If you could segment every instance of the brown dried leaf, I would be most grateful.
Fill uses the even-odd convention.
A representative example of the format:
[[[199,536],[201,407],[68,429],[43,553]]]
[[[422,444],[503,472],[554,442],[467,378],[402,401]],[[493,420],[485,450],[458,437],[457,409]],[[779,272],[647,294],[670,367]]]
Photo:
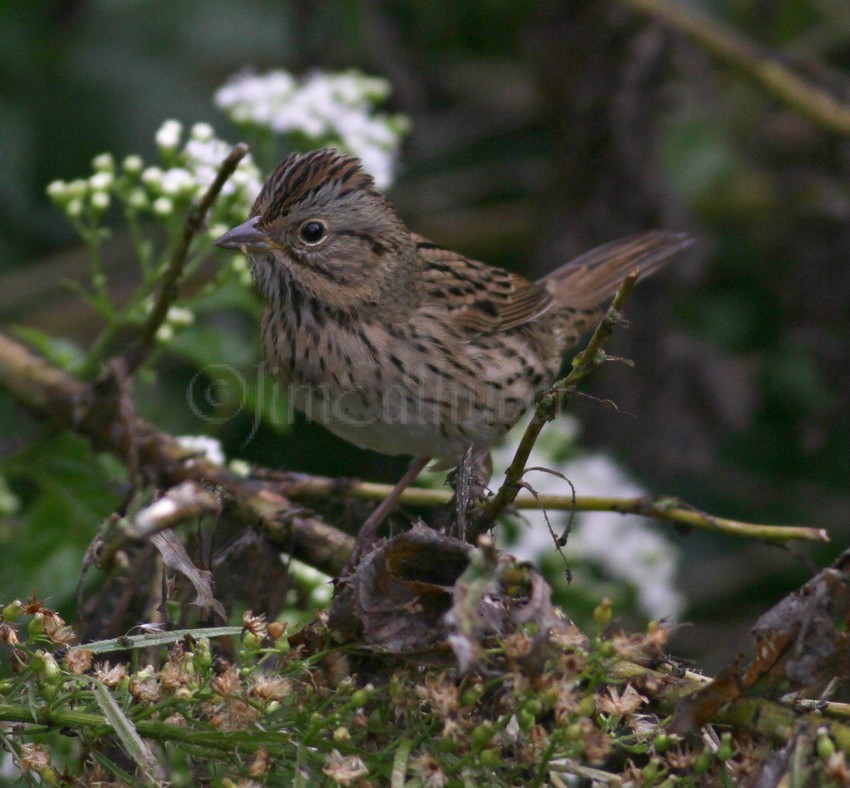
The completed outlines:
[[[197,596],[193,603],[204,609],[210,609],[216,612],[222,620],[226,619],[226,613],[224,607],[214,596],[212,588],[212,572],[200,569],[193,564],[185,548],[173,530],[167,529],[151,536],[150,540],[158,551],[164,564],[173,570],[185,576],[195,589]]]
[[[744,655],[739,655],[733,665],[720,673],[712,683],[694,693],[680,703],[672,728],[673,732],[685,733],[705,725],[722,706],[741,696],[759,682],[783,692],[815,683],[826,670],[833,675],[847,672],[850,662],[850,640],[843,627],[850,605],[850,549],[830,567],[823,570],[799,589],[783,599],[757,621],[752,630],[755,641],[755,655],[747,665]]]

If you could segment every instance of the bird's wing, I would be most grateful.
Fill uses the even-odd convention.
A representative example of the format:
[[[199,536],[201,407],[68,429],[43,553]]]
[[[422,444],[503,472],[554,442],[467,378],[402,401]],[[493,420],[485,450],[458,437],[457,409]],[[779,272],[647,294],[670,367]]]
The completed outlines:
[[[490,334],[511,329],[523,325],[545,313],[553,305],[553,298],[545,286],[531,282],[516,274],[468,258],[440,247],[419,236],[414,236],[423,265],[424,297],[429,308],[439,307],[449,312],[453,323],[463,330],[473,334]]]

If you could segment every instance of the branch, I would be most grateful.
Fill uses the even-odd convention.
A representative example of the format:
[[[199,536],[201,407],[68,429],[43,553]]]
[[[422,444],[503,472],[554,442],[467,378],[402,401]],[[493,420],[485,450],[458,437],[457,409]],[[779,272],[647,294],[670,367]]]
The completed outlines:
[[[827,93],[802,79],[771,56],[766,56],[759,46],[733,30],[676,3],[665,0],[622,0],[620,1],[643,13],[654,16],[670,27],[690,37],[708,52],[747,75],[789,106],[825,129],[844,136],[850,135],[850,109]]]
[[[225,508],[238,519],[254,527],[279,548],[334,576],[340,572],[353,546],[352,537],[312,517],[303,514],[270,483],[241,476],[227,467],[214,463],[187,450],[172,436],[157,429],[142,419],[135,419],[133,426],[135,441],[131,444],[126,439],[126,431],[115,419],[115,409],[96,395],[96,389],[51,366],[19,343],[0,333],[0,388],[5,388],[21,404],[37,417],[74,431],[90,440],[94,448],[111,453],[126,465],[134,454],[138,458],[139,470],[151,484],[161,487],[172,487],[184,481],[195,481],[219,486],[223,494]]]
[[[192,240],[203,225],[207,215],[224,185],[248,151],[248,146],[244,143],[237,143],[221,164],[214,180],[198,203],[190,207],[185,216],[182,234],[174,249],[168,265],[162,275],[159,293],[138,338],[126,352],[127,374],[131,374],[145,361],[154,345],[157,331],[166,320],[169,308],[178,295],[177,286],[182,275]]]
[[[850,756],[850,726],[838,721],[825,718],[817,713],[800,714],[787,704],[761,698],[740,697],[733,700],[712,717],[712,723],[748,730],[775,741],[785,743],[802,724],[810,725],[812,731],[824,727],[838,749]],[[653,700],[662,714],[673,714],[681,701],[710,683],[706,677],[687,672],[684,677],[678,678],[666,672],[651,669],[630,661],[622,660],[609,665],[606,671],[608,680],[618,680],[622,682],[645,682],[662,689],[653,695]]]
[[[698,510],[677,498],[666,496],[644,496],[632,498],[543,494],[535,495],[519,494],[510,506],[517,510],[536,510],[590,512],[610,512],[639,515],[666,521],[685,528],[697,528],[745,538],[755,538],[770,541],[786,541],[795,540],[829,542],[826,530],[815,527],[750,523],[714,516]],[[390,485],[349,479],[341,479],[286,472],[270,475],[277,483],[277,489],[288,498],[307,501],[335,495],[365,501],[380,501],[385,499],[394,488]],[[403,505],[422,507],[438,507],[449,503],[453,499],[450,490],[408,487],[401,495],[398,502]]]
[[[480,512],[475,513],[469,526],[468,539],[474,545],[478,536],[490,528],[501,513],[513,503],[521,487],[527,461],[538,437],[544,426],[555,417],[580,380],[605,361],[603,346],[622,317],[621,311],[640,275],[640,268],[635,268],[625,278],[606,313],[594,332],[586,348],[574,357],[571,370],[567,377],[555,383],[552,387],[540,400],[529,424],[525,431],[512,461],[505,473],[506,479],[496,494]]]

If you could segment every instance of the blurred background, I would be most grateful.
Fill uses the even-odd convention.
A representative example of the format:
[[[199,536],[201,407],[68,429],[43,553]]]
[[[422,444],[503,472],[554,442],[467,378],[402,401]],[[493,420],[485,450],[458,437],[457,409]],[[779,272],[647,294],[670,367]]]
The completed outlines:
[[[754,619],[845,546],[850,526],[850,154],[847,138],[797,112],[693,41],[636,11],[624,0],[471,0],[463,3],[264,0],[238,4],[216,0],[34,0],[0,3],[0,316],[5,327],[29,325],[86,345],[97,324],[63,282],[86,279],[89,264],[69,225],[44,194],[48,181],[86,176],[97,153],[153,155],[155,132],[166,118],[209,122],[228,140],[239,136],[211,100],[215,89],[240,70],[283,68],[295,74],[353,68],[389,79],[393,92],[387,108],[412,120],[391,197],[411,227],[447,247],[536,277],[595,245],[654,226],[690,232],[699,240],[687,257],[637,290],[628,309],[629,330],[618,332],[610,352],[635,360],[636,369],[612,365],[592,377],[587,390],[619,404],[620,414],[589,401],[576,404],[581,446],[615,458],[645,490],[676,495],[713,514],[758,522],[801,523],[830,529],[830,546],[786,549],[699,533],[667,534],[683,554],[676,584],[688,602],[670,649],[712,671],[729,659]],[[0,407],[0,441],[8,482],[21,507],[0,526],[5,599],[31,591],[49,596],[58,578],[76,578],[83,550],[115,500],[92,493],[92,505],[83,507],[63,488],[87,484],[86,465],[56,467],[34,482],[30,447],[46,428],[28,421],[4,398]],[[696,0],[682,5],[709,16],[752,40],[756,52],[782,63],[840,101],[850,98],[850,5],[841,0]],[[274,467],[387,480],[398,477],[398,461],[360,452],[305,424],[282,435],[265,427],[246,445],[249,416],[217,429],[229,453]],[[201,430],[188,408],[175,407],[167,385],[148,386],[139,410],[177,433]],[[120,233],[106,246],[105,267],[116,293],[133,284]],[[192,376],[179,360],[165,360],[173,395]],[[222,317],[225,329],[254,342],[253,330]]]

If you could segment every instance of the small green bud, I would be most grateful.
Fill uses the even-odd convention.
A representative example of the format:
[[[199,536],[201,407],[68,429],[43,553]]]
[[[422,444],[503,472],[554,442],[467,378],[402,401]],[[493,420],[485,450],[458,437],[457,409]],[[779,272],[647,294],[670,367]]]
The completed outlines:
[[[835,744],[828,734],[825,728],[822,728],[818,730],[816,741],[816,751],[819,758],[823,760],[827,760],[836,753],[836,748]]]
[[[39,612],[34,614],[28,625],[28,634],[30,638],[36,638],[44,634],[44,618],[43,614]]]
[[[715,754],[715,756],[719,761],[724,762],[732,758],[734,753],[734,747],[731,734],[727,732],[722,734],[720,744]]]
[[[490,748],[482,750],[479,754],[480,761],[485,767],[492,768],[498,767],[501,763],[500,752],[498,748]]]
[[[659,754],[665,753],[671,745],[672,741],[670,736],[666,733],[661,732],[655,736],[652,742],[652,746],[655,752]]]
[[[484,690],[483,684],[471,684],[462,691],[460,698],[460,705],[463,707],[467,707],[476,705],[483,694]]]
[[[714,757],[712,753],[707,750],[703,750],[696,758],[692,766],[692,769],[695,774],[703,774],[709,771],[713,765]]]
[[[439,752],[449,754],[456,752],[457,745],[456,741],[450,737],[441,737],[435,741],[436,748]]]
[[[355,691],[350,698],[350,705],[358,708],[364,706],[368,701],[370,694],[369,690],[365,688],[362,688]]]
[[[14,623],[19,617],[22,614],[24,607],[23,603],[19,600],[14,600],[14,601],[6,605],[2,609],[2,619],[8,623]]]
[[[488,722],[482,722],[471,732],[471,742],[474,748],[481,748],[491,740],[494,734],[493,726]]]
[[[594,610],[593,615],[595,623],[601,627],[606,626],[612,620],[612,603],[606,596]]]
[[[642,771],[643,778],[648,784],[652,784],[654,782],[660,777],[662,770],[658,760],[653,758],[644,767]]]
[[[517,719],[520,727],[524,732],[528,732],[535,724],[536,718],[532,712],[526,708],[521,708],[517,715]]]

